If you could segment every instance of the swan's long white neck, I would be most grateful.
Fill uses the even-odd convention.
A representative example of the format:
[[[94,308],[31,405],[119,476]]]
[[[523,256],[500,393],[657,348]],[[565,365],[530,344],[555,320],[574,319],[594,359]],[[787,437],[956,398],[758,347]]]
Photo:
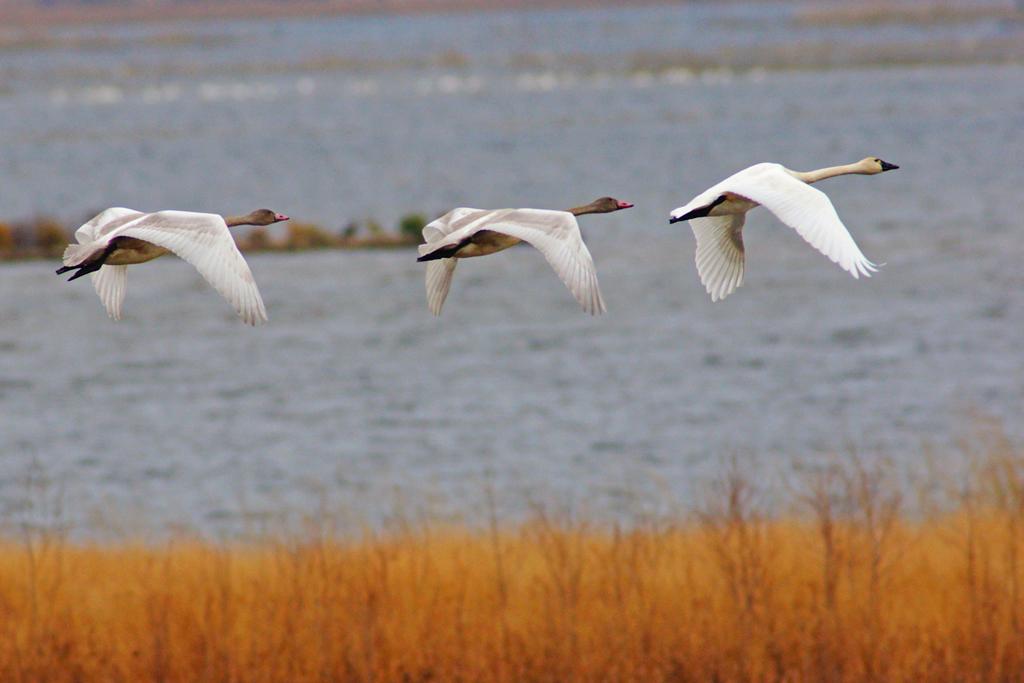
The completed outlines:
[[[804,172],[796,171],[789,171],[793,176],[806,183],[810,184],[833,177],[850,174],[867,174],[867,172],[860,162],[855,163],[824,168],[816,170]]]

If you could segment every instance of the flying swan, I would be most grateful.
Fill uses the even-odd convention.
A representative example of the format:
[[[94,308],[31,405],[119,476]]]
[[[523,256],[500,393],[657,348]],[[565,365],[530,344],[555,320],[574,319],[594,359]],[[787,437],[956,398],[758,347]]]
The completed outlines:
[[[63,256],[63,267],[57,270],[57,275],[76,269],[69,282],[91,272],[94,286],[110,317],[119,321],[126,289],[127,266],[146,262],[172,252],[194,266],[209,284],[230,302],[245,323],[255,325],[267,320],[265,307],[250,270],[229,232],[229,228],[243,225],[264,226],[288,220],[287,216],[266,209],[256,210],[245,216],[227,218],[214,214],[178,211],[163,211],[148,213],[118,207],[105,210],[79,228],[74,235],[79,244],[68,245]]]
[[[815,248],[856,278],[862,275],[869,277],[878,267],[864,256],[841,221],[828,197],[810,184],[832,177],[850,174],[872,175],[900,168],[875,157],[869,157],[855,163],[805,172],[793,171],[775,163],[760,163],[740,171],[697,196],[687,204],[670,212],[670,223],[689,220],[697,242],[696,263],[701,281],[714,301],[725,298],[743,283],[745,256],[742,234],[746,213],[759,205],[764,206]]]
[[[605,196],[587,205],[563,211],[532,209],[509,209],[487,210],[461,207],[453,210],[424,227],[423,234],[426,243],[419,246],[419,261],[428,262],[426,274],[426,293],[428,306],[433,315],[439,315],[450,287],[457,259],[488,255],[511,247],[521,242],[527,242],[540,251],[586,312],[595,315],[605,311],[592,258],[582,239],[576,217],[587,214],[608,213],[630,208],[633,204]]]

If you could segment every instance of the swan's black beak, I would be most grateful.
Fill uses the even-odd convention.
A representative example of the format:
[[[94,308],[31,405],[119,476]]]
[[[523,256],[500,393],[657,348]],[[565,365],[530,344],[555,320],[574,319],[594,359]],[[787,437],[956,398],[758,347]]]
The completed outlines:
[[[672,224],[686,220],[686,218],[682,216],[678,216],[680,217],[670,217],[669,224]]]
[[[900,168],[899,166],[885,161],[880,161],[881,168],[883,172],[892,170],[896,170]]]

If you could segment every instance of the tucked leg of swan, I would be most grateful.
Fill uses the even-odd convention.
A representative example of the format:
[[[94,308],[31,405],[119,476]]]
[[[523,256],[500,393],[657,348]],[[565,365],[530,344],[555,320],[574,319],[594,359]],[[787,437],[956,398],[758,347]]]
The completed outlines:
[[[75,274],[68,278],[68,282],[73,281],[88,274],[98,271],[103,266],[102,262],[93,262],[95,263],[88,264],[79,268]]]
[[[71,244],[67,246],[62,257],[63,267],[56,272],[60,273],[66,272],[69,270],[80,267],[97,258],[102,256],[107,248],[107,243],[98,241],[85,244]]]
[[[448,294],[457,262],[455,258],[446,258],[438,260],[428,262],[426,273],[426,296],[429,310],[436,316],[440,315],[444,303]]]
[[[481,229],[455,243],[439,247],[428,253],[421,255],[417,260],[421,262],[453,257],[464,258],[484,256],[502,251],[518,244],[521,240],[494,230]]]
[[[68,279],[69,282],[77,279],[85,275],[99,270],[103,265],[106,258],[109,253],[108,249],[98,257],[92,260],[77,266],[66,266],[56,270],[57,274],[62,274],[69,271],[77,269],[77,272]]]
[[[695,208],[684,213],[679,213],[677,216],[675,211],[670,216],[670,225],[682,221],[691,220],[697,218],[702,218],[708,216],[712,210],[723,203],[727,200],[727,196],[723,194],[707,205]]]
[[[422,255],[417,258],[417,262],[428,262],[443,259],[447,259],[452,258],[471,241],[471,237],[466,239],[456,244],[441,247],[434,251]]]
[[[117,237],[106,243],[96,242],[84,245],[70,245],[65,249],[64,260],[66,265],[55,272],[61,274],[77,268],[79,270],[67,281],[71,281],[100,270],[102,266],[109,264],[118,266],[146,262],[167,253],[167,250],[137,239],[122,237]]]
[[[63,274],[72,270],[79,270],[68,281],[74,280],[100,268],[106,258],[112,250],[112,246],[102,242],[92,242],[87,244],[72,244],[67,247],[63,255],[63,266],[56,270],[56,274]]]
[[[742,234],[745,214],[727,216],[696,218],[689,219],[697,244],[695,260],[700,279],[714,302],[726,297],[742,284],[744,272],[745,256]]]

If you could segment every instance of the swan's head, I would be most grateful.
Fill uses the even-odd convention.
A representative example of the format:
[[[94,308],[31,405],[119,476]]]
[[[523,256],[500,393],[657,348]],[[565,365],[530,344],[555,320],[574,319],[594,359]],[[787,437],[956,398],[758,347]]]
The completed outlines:
[[[254,226],[265,226],[280,222],[289,220],[288,216],[273,211],[268,209],[261,209],[252,212],[249,216],[247,223]]]
[[[632,203],[616,199],[612,197],[602,197],[591,203],[592,210],[589,213],[608,213],[631,208],[634,206]]]
[[[864,159],[859,163],[864,169],[864,174],[872,175],[884,172],[898,169],[900,167],[885,161],[877,157],[869,157]]]

